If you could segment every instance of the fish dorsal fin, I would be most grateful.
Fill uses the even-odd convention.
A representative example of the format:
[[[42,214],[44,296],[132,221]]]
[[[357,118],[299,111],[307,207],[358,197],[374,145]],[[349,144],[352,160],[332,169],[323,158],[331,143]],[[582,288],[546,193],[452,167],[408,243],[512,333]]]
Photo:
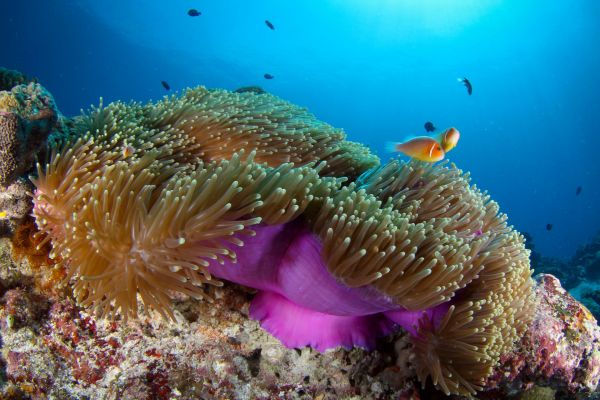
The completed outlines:
[[[418,135],[414,135],[412,136],[408,136],[403,139],[400,143],[403,144],[416,139],[431,139],[431,137],[430,136]]]

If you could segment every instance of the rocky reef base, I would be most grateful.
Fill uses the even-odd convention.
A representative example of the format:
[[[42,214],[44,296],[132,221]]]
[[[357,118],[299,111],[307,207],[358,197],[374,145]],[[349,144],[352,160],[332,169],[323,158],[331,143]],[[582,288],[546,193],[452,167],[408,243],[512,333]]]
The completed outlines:
[[[230,285],[214,290],[214,302],[201,302],[181,297],[176,302],[176,323],[166,322],[158,316],[128,322],[97,319],[76,306],[67,294],[55,295],[35,284],[36,269],[27,261],[14,261],[12,241],[3,238],[0,242],[0,333],[2,337],[1,375],[2,385],[0,399],[125,399],[193,399],[434,399],[446,397],[429,385],[424,388],[418,383],[411,365],[412,349],[407,336],[401,332],[381,340],[376,351],[338,349],[321,354],[309,348],[287,349],[247,316],[253,292],[242,287]],[[552,275],[538,275],[536,291],[538,306],[535,320],[515,352],[502,357],[502,364],[490,379],[487,389],[477,396],[482,399],[521,398],[592,398],[600,376],[600,329],[590,312],[570,296]]]

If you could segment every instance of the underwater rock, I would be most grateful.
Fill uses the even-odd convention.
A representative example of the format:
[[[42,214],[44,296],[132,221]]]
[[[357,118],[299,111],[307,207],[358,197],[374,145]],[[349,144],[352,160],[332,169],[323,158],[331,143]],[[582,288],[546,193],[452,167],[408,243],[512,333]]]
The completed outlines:
[[[96,318],[82,311],[69,298],[49,297],[36,293],[31,285],[6,291],[0,303],[0,321],[10,321],[16,309],[25,316],[17,321],[0,324],[2,339],[1,363],[5,371],[7,384],[0,388],[0,398],[79,398],[102,399],[108,398],[171,399],[216,398],[247,399],[261,398],[318,399],[372,399],[401,398],[402,394],[416,392],[414,372],[409,370],[400,375],[394,361],[392,339],[382,341],[380,351],[369,352],[357,349],[349,351],[340,349],[321,354],[309,348],[287,349],[248,318],[250,294],[246,290],[229,286],[216,291],[214,304],[182,298],[176,304],[176,323],[164,321],[159,315],[127,323]]]
[[[30,78],[21,72],[0,67],[0,91],[5,91],[10,90],[17,85],[26,84],[33,82],[37,82],[36,78]]]
[[[0,91],[0,186],[8,186],[16,179],[31,170],[35,159],[38,154],[46,145],[47,139],[50,134],[62,125],[62,121],[51,94],[38,84],[32,83],[26,85],[19,85],[14,87],[9,91]]]
[[[578,285],[574,288],[570,290],[570,293],[585,305],[592,313],[597,319],[600,318],[600,282],[594,281],[583,281]]]
[[[549,387],[558,393],[556,398],[566,398],[581,399],[588,398],[597,388],[600,377],[600,328],[592,314],[563,288],[556,277],[546,274],[540,274],[535,277],[537,284],[535,290],[537,306],[533,322],[514,351],[501,357],[501,365],[489,379],[486,392],[482,397],[497,399],[527,390],[534,384],[541,387]]]
[[[43,159],[48,137],[53,134],[62,134],[66,129],[64,121],[57,109],[51,94],[38,84],[15,85],[10,91],[0,91],[0,235],[11,235],[32,209],[32,201],[28,193],[32,193],[34,189],[30,181],[24,177],[33,167],[35,159],[39,157]]]
[[[577,269],[582,269],[584,272],[587,280],[600,280],[600,231],[592,240],[591,242],[579,248],[569,263]]]
[[[199,302],[181,297],[176,303],[176,323],[165,322],[158,315],[127,323],[96,318],[76,306],[71,299],[41,295],[22,278],[22,286],[7,290],[0,301],[0,333],[3,339],[1,363],[5,371],[7,384],[1,388],[0,398],[104,398],[210,398],[371,399],[440,399],[444,397],[430,386],[422,390],[411,364],[413,350],[407,334],[400,333],[379,342],[375,351],[336,349],[322,354],[309,348],[287,349],[248,317],[251,294],[248,290],[228,285],[215,291],[215,303]],[[598,327],[577,302],[564,291],[554,276],[542,275],[537,278],[538,307],[533,325],[527,332],[517,351],[501,358],[503,363],[489,382],[490,388],[478,394],[479,399],[517,399],[557,392],[557,398],[588,398],[598,379]],[[10,270],[17,271],[26,266],[13,264]],[[24,316],[17,320],[13,317],[17,312]]]
[[[0,236],[9,236],[13,234],[19,225],[30,213],[32,209],[32,198],[27,194],[33,192],[33,185],[27,180],[19,178],[13,182],[4,189],[0,188]]]
[[[571,290],[578,285],[581,281],[586,279],[586,271],[580,266],[574,266],[569,262],[556,258],[552,257],[540,256],[536,261],[535,271],[538,273],[549,274],[557,277],[560,281],[562,286],[567,290]]]

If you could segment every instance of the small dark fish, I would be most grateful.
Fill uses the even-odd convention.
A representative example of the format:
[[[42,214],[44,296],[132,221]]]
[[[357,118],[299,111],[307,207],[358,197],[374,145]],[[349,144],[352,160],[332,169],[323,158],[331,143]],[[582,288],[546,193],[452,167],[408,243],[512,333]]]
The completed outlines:
[[[268,80],[274,79],[274,76],[270,74],[266,73],[265,75],[264,73],[264,78]]]
[[[458,78],[458,81],[464,84],[467,89],[468,94],[471,95],[472,93],[472,85],[470,81],[465,77],[463,78]]]
[[[187,13],[190,17],[196,17],[201,15],[201,12],[195,9],[189,9]]]
[[[167,82],[163,80],[162,82],[161,80],[161,84],[166,91],[170,90],[170,86]]]
[[[553,224],[550,224],[550,223],[546,225],[546,229],[547,231],[551,231],[553,227]]]
[[[433,123],[429,121],[424,124],[424,129],[425,127],[426,132],[434,132],[436,129]]]
[[[275,27],[274,26],[270,21],[266,20],[265,19],[265,23],[271,30],[275,30]]]
[[[576,196],[579,196],[581,194],[582,190],[582,186],[578,186],[576,189]]]

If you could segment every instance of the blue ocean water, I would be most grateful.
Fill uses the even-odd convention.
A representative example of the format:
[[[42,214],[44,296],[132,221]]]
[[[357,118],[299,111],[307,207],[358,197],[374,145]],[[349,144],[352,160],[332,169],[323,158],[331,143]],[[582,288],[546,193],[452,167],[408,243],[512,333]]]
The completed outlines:
[[[171,1],[77,0],[30,1],[2,0],[0,18],[0,65],[37,77],[54,95],[60,109],[67,115],[73,115],[104,97],[104,101],[157,99],[167,94],[160,81],[167,81],[174,92],[189,86],[203,85],[233,90],[241,86],[258,85],[280,97],[308,108],[319,118],[345,130],[351,140],[363,142],[384,159],[391,156],[384,151],[384,142],[401,140],[408,136],[426,134],[422,124],[431,120],[439,129],[455,126],[462,132],[461,141],[448,158],[470,174],[478,187],[488,190],[518,230],[530,232],[541,254],[568,258],[600,229],[600,163],[597,120],[600,115],[600,3],[596,1],[444,0],[271,0],[259,1],[237,0]],[[473,84],[472,97],[456,79],[467,76]],[[193,7],[202,15],[191,18],[186,12]],[[270,20],[276,29],[270,30],[263,21]],[[576,187],[582,186],[581,194],[576,197]],[[265,81],[264,73],[276,77]]]

